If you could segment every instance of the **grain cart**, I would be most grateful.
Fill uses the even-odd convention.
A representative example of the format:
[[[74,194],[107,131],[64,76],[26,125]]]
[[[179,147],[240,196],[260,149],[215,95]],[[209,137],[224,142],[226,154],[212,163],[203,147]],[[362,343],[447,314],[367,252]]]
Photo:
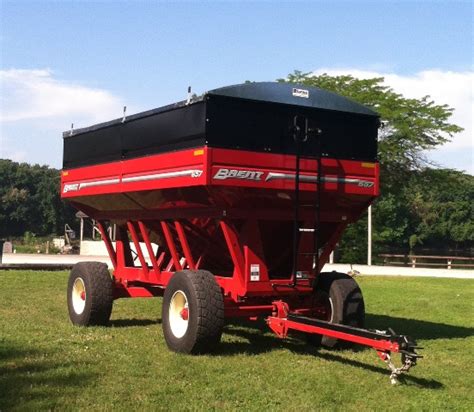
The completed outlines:
[[[163,296],[162,324],[165,341],[172,351],[187,353],[200,353],[212,350],[220,340],[226,317],[265,318],[270,328],[282,339],[295,330],[304,334],[315,344],[330,347],[358,344],[373,347],[390,368],[392,381],[417,362],[416,343],[407,337],[391,332],[364,330],[364,303],[361,291],[354,279],[343,273],[321,273],[322,269],[347,225],[356,221],[379,193],[377,150],[378,114],[365,107],[338,95],[319,89],[281,83],[250,83],[216,89],[178,103],[82,129],[65,132],[61,196],[97,222],[113,266],[112,278],[105,264],[94,262],[77,263],[71,271],[67,294],[70,319],[76,325],[103,325],[109,322],[114,299]],[[395,367],[391,359],[391,353],[401,353],[401,367]],[[115,243],[111,240],[108,229],[113,224],[116,229]]]

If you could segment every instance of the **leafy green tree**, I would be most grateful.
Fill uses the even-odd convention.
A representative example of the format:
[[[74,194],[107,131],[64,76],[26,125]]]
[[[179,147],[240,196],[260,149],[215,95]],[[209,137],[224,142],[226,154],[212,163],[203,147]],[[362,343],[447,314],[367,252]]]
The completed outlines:
[[[65,223],[73,223],[75,220],[73,208],[62,202],[59,195],[59,189],[60,175],[58,170],[46,166],[32,165],[25,163],[19,163],[4,159],[0,159],[0,237],[22,236],[27,231],[40,236],[55,234],[61,234]]]
[[[443,169],[439,170],[433,169],[426,169],[412,175],[410,180],[406,186],[404,198],[411,213],[411,236],[415,238],[418,244],[422,244],[426,246],[438,245],[454,249],[469,249],[474,243],[474,177],[457,171]]]

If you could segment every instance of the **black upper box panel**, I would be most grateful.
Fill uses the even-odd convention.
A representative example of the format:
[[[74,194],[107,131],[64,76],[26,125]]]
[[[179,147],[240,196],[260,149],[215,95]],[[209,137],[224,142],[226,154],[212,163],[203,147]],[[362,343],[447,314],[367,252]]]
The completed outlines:
[[[377,134],[379,123],[378,114],[363,106],[339,95],[319,89],[285,83],[248,83],[211,90],[189,104],[182,102],[127,117],[124,122],[119,119],[86,128],[64,133],[64,150],[63,165],[65,169],[144,156],[170,151],[207,145],[211,147],[293,154],[297,151],[294,136],[294,118],[307,119],[310,128],[322,129],[321,137],[311,137],[299,147],[303,156],[317,156],[319,148],[318,138],[322,157],[375,161],[377,157]]]

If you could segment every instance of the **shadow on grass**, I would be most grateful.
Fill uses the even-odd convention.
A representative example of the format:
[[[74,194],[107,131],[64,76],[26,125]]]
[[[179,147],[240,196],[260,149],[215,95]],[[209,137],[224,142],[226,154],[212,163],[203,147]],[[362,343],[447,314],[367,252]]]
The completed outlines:
[[[316,348],[306,343],[302,334],[296,334],[286,339],[281,339],[271,333],[264,320],[251,321],[236,319],[229,319],[224,330],[225,334],[237,337],[246,341],[221,342],[211,355],[228,356],[245,354],[250,355],[256,355],[269,352],[279,348],[283,348],[295,353],[308,355],[312,354],[326,360],[340,362],[355,367],[366,369],[389,376],[388,367],[377,366],[344,357],[344,352],[335,350],[330,353],[325,350],[320,351]],[[366,327],[374,329],[392,328],[398,333],[410,336],[417,340],[428,340],[462,338],[474,336],[474,328],[464,327],[426,321],[372,314],[366,314]],[[400,381],[430,389],[439,389],[444,386],[441,382],[419,378],[405,374],[400,377]],[[110,322],[115,327],[144,326],[160,323],[162,320],[138,319],[119,319]],[[355,346],[354,351],[362,351],[369,348],[361,346]],[[379,359],[375,356],[376,362]]]
[[[325,360],[339,362],[350,366],[372,371],[376,373],[381,373],[387,376],[387,381],[390,374],[388,368],[381,367],[374,365],[357,361],[358,360],[348,359],[336,353],[318,352],[317,356]],[[429,389],[441,389],[445,386],[441,382],[431,379],[419,378],[409,374],[404,373],[399,378],[400,382],[408,384],[412,384],[421,387]],[[377,360],[379,359],[375,357]]]
[[[125,327],[140,327],[161,324],[161,319],[114,319],[116,320],[111,320],[109,323],[110,326],[118,328]]]
[[[474,328],[464,327],[426,321],[410,319],[374,314],[366,314],[366,327],[374,329],[381,329],[392,328],[396,333],[410,336],[416,340],[432,340],[441,339],[464,338],[474,336]]]
[[[307,354],[311,352],[315,353],[315,349],[306,344],[303,339],[294,339],[297,335],[292,336],[285,339],[279,338],[272,333],[264,321],[233,320],[227,324],[224,330],[225,334],[245,339],[247,342],[230,342],[222,341],[215,349],[212,355],[235,355],[242,354],[255,355],[272,351],[278,348],[284,348],[296,353]]]
[[[284,348],[294,353],[307,355],[312,354],[325,360],[338,362],[355,367],[386,375],[388,380],[389,372],[388,368],[379,363],[380,366],[369,364],[344,357],[344,351],[320,349],[307,344],[302,334],[291,337],[283,340],[274,335],[265,334],[267,327],[264,322],[255,322],[234,320],[226,326],[224,333],[248,340],[245,342],[223,342],[216,348],[215,355],[236,355],[241,354],[256,355],[274,350],[278,348]],[[373,322],[378,325],[382,322],[395,326],[405,326],[405,330],[412,331],[420,339],[439,339],[465,337],[473,335],[473,329],[429,322],[375,315],[368,315],[369,327],[374,327]],[[436,380],[420,378],[409,374],[403,374],[400,378],[401,382],[429,389],[440,389],[444,387],[442,383]],[[356,346],[354,351],[359,351],[369,349],[362,346]],[[374,361],[379,361],[374,351]]]
[[[352,359],[346,358],[343,351],[323,349],[321,350],[306,343],[303,336],[300,336],[301,339],[295,339],[291,337],[287,339],[281,339],[275,336],[262,333],[263,322],[244,322],[234,322],[226,327],[225,332],[228,335],[233,335],[248,340],[248,342],[223,342],[218,346],[213,354],[218,355],[234,355],[241,354],[256,355],[274,350],[277,348],[284,348],[294,353],[307,355],[311,354],[325,360],[330,361],[339,362],[349,366],[363,369],[385,375],[388,381],[390,373],[387,367],[383,365],[374,352],[374,362],[379,362],[379,366],[362,362]],[[400,377],[400,381],[406,383],[429,389],[440,389],[444,387],[442,383],[435,380],[430,380],[413,376],[408,374],[405,374]],[[367,349],[360,346],[355,348],[356,351]]]
[[[79,372],[75,366],[66,362],[56,362],[51,360],[55,355],[31,348],[17,347],[10,342],[0,341],[0,411],[9,410],[14,408],[38,410],[45,409],[52,409],[57,407],[57,397],[63,397],[70,392],[72,403],[78,388],[89,386],[95,378],[94,374]]]

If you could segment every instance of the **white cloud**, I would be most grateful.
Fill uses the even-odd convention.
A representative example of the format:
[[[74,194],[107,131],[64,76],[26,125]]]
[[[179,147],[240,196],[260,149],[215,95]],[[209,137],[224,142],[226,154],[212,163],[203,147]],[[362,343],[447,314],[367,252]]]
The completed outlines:
[[[17,161],[22,161],[59,166],[61,161],[62,132],[69,129],[72,122],[78,128],[120,117],[124,105],[122,99],[103,89],[88,87],[71,82],[58,80],[51,70],[33,70],[11,69],[9,70],[0,70],[0,158],[7,158]]]
[[[0,121],[5,122],[26,121],[24,120],[55,118],[66,118],[72,121],[79,119],[87,123],[103,121],[119,117],[123,105],[121,99],[104,90],[91,88],[67,82],[57,80],[50,70],[33,70],[11,69],[0,71],[0,88],[1,92],[0,103]]]

